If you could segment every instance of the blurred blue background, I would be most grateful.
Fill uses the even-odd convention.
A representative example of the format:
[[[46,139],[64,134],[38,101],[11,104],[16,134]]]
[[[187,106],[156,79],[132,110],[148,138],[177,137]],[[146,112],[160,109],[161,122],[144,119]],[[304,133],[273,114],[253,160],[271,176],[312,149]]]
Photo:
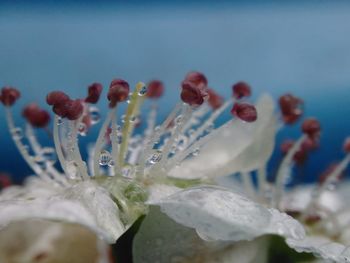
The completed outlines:
[[[0,1],[0,86],[12,85],[22,90],[22,97],[14,111],[20,124],[20,111],[24,104],[33,101],[45,105],[45,95],[51,90],[62,89],[74,97],[85,97],[87,84],[97,81],[103,83],[106,87],[113,78],[121,77],[133,84],[140,80],[145,82],[154,78],[162,79],[167,87],[166,94],[161,101],[161,116],[165,116],[178,99],[179,84],[188,70],[198,70],[206,73],[211,86],[227,97],[231,95],[231,85],[240,80],[248,81],[254,89],[254,99],[263,92],[270,92],[275,98],[287,92],[292,92],[305,100],[306,115],[318,117],[323,125],[321,148],[311,155],[303,170],[306,181],[310,181],[317,177],[327,164],[344,156],[341,149],[344,137],[350,133],[350,26],[350,3],[346,1],[181,1],[174,2],[162,1],[77,1]],[[0,171],[10,172],[18,181],[31,172],[16,150],[9,136],[4,117],[4,111],[0,107]],[[278,136],[278,142],[285,138],[295,138],[299,136],[299,126],[283,130]],[[279,158],[278,150],[272,159],[271,172],[275,168]],[[42,141],[48,142],[48,138],[41,132]],[[92,137],[96,136],[97,128],[93,129]],[[106,109],[105,102],[101,102],[102,109]],[[83,138],[82,145],[88,140]]]

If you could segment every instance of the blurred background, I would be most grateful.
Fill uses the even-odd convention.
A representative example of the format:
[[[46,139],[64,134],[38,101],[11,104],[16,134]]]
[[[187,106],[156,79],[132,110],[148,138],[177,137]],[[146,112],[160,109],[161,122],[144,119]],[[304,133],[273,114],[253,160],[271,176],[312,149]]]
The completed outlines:
[[[22,97],[15,107],[16,121],[23,124],[20,114],[22,108],[26,103],[34,101],[45,107],[45,95],[50,91],[60,89],[75,97],[85,97],[88,84],[96,81],[104,84],[106,89],[112,78],[121,77],[133,85],[138,81],[146,82],[154,78],[162,79],[166,86],[166,94],[161,100],[160,117],[164,117],[178,100],[180,83],[186,73],[191,70],[202,71],[207,75],[210,85],[225,97],[231,96],[231,84],[241,80],[247,81],[253,88],[254,100],[265,91],[277,98],[288,91],[304,99],[306,115],[319,117],[323,127],[320,150],[312,154],[302,169],[302,180],[313,181],[330,162],[343,158],[342,145],[344,137],[350,134],[350,29],[350,1],[340,1],[185,1],[62,1],[0,1],[0,86],[13,85],[22,91]],[[0,108],[0,171],[11,173],[17,182],[32,173],[16,150],[7,130],[3,108]],[[299,123],[294,127],[288,127],[278,134],[278,143],[285,138],[298,138],[299,133]],[[278,162],[281,154],[277,150],[269,165],[272,173]],[[45,143],[51,143],[47,135],[41,131],[40,138]],[[98,130],[95,126],[90,139],[94,140]],[[106,102],[102,101],[101,106],[105,115]],[[89,139],[84,138],[80,141],[83,147]]]

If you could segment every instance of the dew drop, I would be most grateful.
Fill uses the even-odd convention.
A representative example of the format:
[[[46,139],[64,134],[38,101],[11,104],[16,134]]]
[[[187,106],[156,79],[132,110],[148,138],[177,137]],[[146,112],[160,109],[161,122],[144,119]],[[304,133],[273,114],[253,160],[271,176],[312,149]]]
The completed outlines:
[[[114,160],[111,159],[108,163],[109,168],[110,167],[114,167],[115,165],[115,164]]]
[[[125,123],[126,115],[122,115],[121,118],[121,122],[124,123]]]
[[[149,160],[150,163],[153,164],[158,163],[162,158],[162,151],[160,150],[156,150],[152,155]]]
[[[182,115],[180,115],[176,117],[175,122],[177,125],[181,124],[183,118]]]
[[[88,135],[87,134],[87,127],[85,123],[81,122],[79,125],[78,130],[79,135],[84,136]]]
[[[108,151],[105,150],[101,151],[101,152],[99,160],[99,164],[102,166],[104,166],[108,165],[111,159],[111,155]]]
[[[62,125],[64,122],[62,118],[60,117],[58,117],[57,119],[57,123],[56,121],[57,125]]]
[[[124,167],[123,167],[121,171],[121,172],[124,177],[131,177],[133,175],[133,171],[132,167],[128,166]]]
[[[101,119],[101,117],[100,112],[98,108],[93,106],[89,108],[89,112],[91,124],[94,125],[98,123]]]
[[[41,152],[42,155],[45,160],[53,164],[54,163],[56,162],[56,152],[54,148],[50,147],[46,147],[42,149]]]
[[[139,96],[144,96],[147,92],[147,87],[145,86],[143,86],[138,93]]]
[[[198,148],[196,148],[192,153],[193,156],[198,156],[200,152],[200,149]]]
[[[71,179],[75,179],[77,178],[78,166],[76,162],[75,161],[71,161],[66,164],[66,168],[68,175]]]
[[[14,138],[15,139],[19,140],[23,138],[23,133],[21,128],[17,127],[16,127],[12,129],[11,132]]]

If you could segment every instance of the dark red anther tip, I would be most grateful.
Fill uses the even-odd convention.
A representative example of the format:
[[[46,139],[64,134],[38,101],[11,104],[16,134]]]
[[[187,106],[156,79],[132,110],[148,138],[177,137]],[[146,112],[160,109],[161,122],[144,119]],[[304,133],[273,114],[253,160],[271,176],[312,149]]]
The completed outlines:
[[[199,88],[203,88],[207,87],[208,83],[206,76],[202,73],[201,72],[193,71],[194,72],[189,72],[186,76],[184,81],[186,82],[190,82],[194,84],[195,86]]]
[[[257,112],[255,106],[247,103],[235,103],[232,109],[231,108],[231,113],[235,116],[242,120],[246,122],[252,122],[256,121],[257,117]]]
[[[81,100],[77,99],[78,100],[72,100],[68,101],[65,105],[66,111],[66,117],[70,120],[76,120],[82,115],[83,111],[84,108],[82,103]]]
[[[293,157],[294,162],[298,165],[302,165],[307,159],[308,155],[307,156],[307,151],[306,151],[302,149],[301,149],[295,153]]]
[[[291,149],[294,144],[294,141],[292,140],[286,140],[280,145],[280,149],[283,154],[287,154],[290,149]]]
[[[50,116],[48,112],[47,111],[42,109],[35,103],[31,103],[24,108],[22,112],[23,117],[27,119],[27,120],[33,127],[42,128],[47,126],[50,120]]]
[[[294,123],[302,116],[303,112],[302,108],[303,104],[302,100],[296,97],[291,94],[285,94],[279,98],[279,104],[283,119],[283,121],[287,124],[292,124]]]
[[[301,145],[301,149],[303,149],[305,151],[311,151],[317,149],[319,146],[319,140],[317,139],[320,139],[316,136],[317,137],[309,137],[305,138]]]
[[[191,82],[185,81],[182,83],[181,100],[184,102],[192,106],[198,106],[204,103],[205,98],[207,98],[208,94],[206,90],[200,88]]]
[[[146,96],[149,98],[153,98],[155,99],[161,97],[164,91],[164,86],[162,82],[158,80],[154,80],[149,83],[148,84]]]
[[[102,84],[98,83],[92,83],[88,88],[88,96],[86,97],[85,102],[93,104],[97,103],[99,99],[103,88]]]
[[[6,173],[0,172],[0,190],[10,186],[12,185],[12,181],[10,175]]]
[[[16,100],[20,98],[20,92],[16,89],[12,87],[4,87],[1,89],[0,96],[0,102],[1,102],[6,106],[12,106],[16,101]]]
[[[326,182],[329,177],[335,170],[338,166],[340,164],[336,163],[331,163],[326,169],[324,172],[322,172],[318,180],[319,184],[321,185]],[[344,171],[340,173],[336,179],[337,181],[341,180],[341,179],[344,175]]]
[[[224,101],[225,100],[212,89],[208,89],[207,91],[209,96],[208,101],[209,104],[214,110],[219,108],[223,105]]]
[[[346,153],[350,153],[350,137],[347,137],[344,142],[343,147],[343,148]]]
[[[111,82],[107,96],[107,97],[110,102],[109,106],[111,107],[115,107],[118,102],[121,102],[126,101],[129,95],[129,90],[130,90],[128,82],[124,81],[126,80],[118,79],[116,79]]]
[[[52,91],[54,92],[50,92],[46,97],[46,101],[48,105],[58,106],[56,105],[60,104],[64,104],[70,100],[69,96],[64,93],[65,92],[57,91]]]
[[[232,86],[233,96],[234,98],[239,99],[243,98],[244,97],[249,97],[251,94],[251,89],[250,85],[245,82],[241,82],[243,81],[237,83]]]
[[[321,128],[320,124],[318,120],[314,118],[308,118],[307,120],[306,118],[302,124],[302,129],[303,133],[307,134],[309,137],[313,139],[318,137],[320,132]]]

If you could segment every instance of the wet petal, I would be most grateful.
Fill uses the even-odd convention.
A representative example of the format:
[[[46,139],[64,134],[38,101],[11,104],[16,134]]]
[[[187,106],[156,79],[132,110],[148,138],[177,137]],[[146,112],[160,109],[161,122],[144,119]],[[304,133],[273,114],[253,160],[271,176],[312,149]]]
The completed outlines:
[[[212,132],[209,136],[211,136],[207,143],[201,149],[199,155],[185,160],[181,164],[170,171],[169,176],[185,178],[210,177],[223,176],[232,174],[236,172],[251,171],[257,169],[267,162],[272,152],[274,145],[274,141],[276,130],[276,119],[274,113],[274,103],[271,96],[265,95],[261,97],[256,106],[258,114],[258,120],[252,123],[245,123],[237,119],[232,120]]]
[[[139,230],[134,239],[133,246],[133,262],[138,263],[169,262],[176,263],[261,263],[265,263],[268,242],[263,238],[249,242],[245,241],[239,242],[224,242],[220,241],[214,242],[208,242],[201,239],[193,229],[184,226],[177,223],[164,214],[160,212],[159,208],[152,206],[149,213],[144,220]]]
[[[219,240],[232,241],[251,240],[265,234],[277,234],[289,238],[300,239],[304,237],[304,229],[298,222],[289,216],[274,209],[269,209],[237,193],[222,188],[210,186],[202,186],[181,191],[172,195],[165,199],[152,203],[160,206],[162,211],[178,223],[188,227],[196,229],[197,233],[203,238],[210,240]]]
[[[292,248],[299,252],[305,252],[312,253],[325,259],[330,260],[337,262],[350,262],[350,248],[342,244],[332,241],[326,237],[316,236],[309,236],[304,239],[300,240],[292,240],[294,239],[287,240],[288,245]]]

